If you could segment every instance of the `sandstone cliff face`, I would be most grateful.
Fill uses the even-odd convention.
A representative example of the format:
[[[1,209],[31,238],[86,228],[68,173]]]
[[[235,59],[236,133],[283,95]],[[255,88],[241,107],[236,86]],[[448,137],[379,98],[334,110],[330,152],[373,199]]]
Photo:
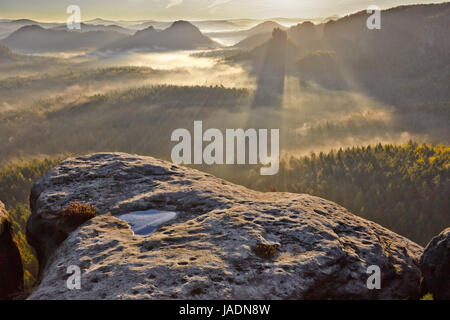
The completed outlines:
[[[40,284],[31,295],[31,299],[326,299],[403,299],[419,297],[420,269],[416,266],[424,248],[376,224],[353,215],[335,203],[308,195],[281,193],[260,193],[227,182],[201,172],[152,158],[118,153],[90,155],[64,161],[33,186],[31,197],[32,214],[28,223],[28,236],[33,239],[42,265],[46,265]],[[59,247],[50,230],[57,232],[61,211],[71,200],[97,206],[98,215],[72,232]],[[144,236],[135,236],[128,224],[115,216],[121,214],[152,209],[178,212],[177,218],[158,228],[155,233]],[[67,268],[73,264],[81,268],[81,290],[67,290]],[[372,264],[381,268],[381,290],[369,290],[367,286],[367,270]]]
[[[22,292],[23,288],[23,269],[21,257],[17,245],[17,243],[13,235],[10,224],[8,214],[5,209],[4,203],[0,202],[0,300],[5,299],[12,299]]]
[[[433,294],[434,299],[439,300],[450,300],[450,228],[447,228],[440,234],[432,239],[432,240],[427,246],[420,260],[420,268],[422,272],[422,286],[423,292],[429,292]]]

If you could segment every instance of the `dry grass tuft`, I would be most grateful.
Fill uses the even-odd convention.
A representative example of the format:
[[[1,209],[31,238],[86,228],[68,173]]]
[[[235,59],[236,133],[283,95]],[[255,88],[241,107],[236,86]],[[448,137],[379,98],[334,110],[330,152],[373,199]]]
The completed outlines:
[[[265,259],[273,259],[275,256],[277,251],[277,247],[276,245],[262,244],[257,244],[253,249],[254,253],[259,257]]]
[[[68,218],[78,225],[83,223],[95,217],[97,210],[95,206],[93,206],[76,202],[70,202],[68,206],[64,209],[63,208],[62,214],[63,216]]]

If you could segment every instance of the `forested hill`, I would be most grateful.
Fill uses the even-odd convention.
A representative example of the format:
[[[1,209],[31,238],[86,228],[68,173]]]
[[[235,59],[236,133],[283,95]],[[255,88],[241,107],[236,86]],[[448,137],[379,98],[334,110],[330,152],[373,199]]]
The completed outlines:
[[[22,258],[24,270],[24,274],[25,290],[29,291],[37,278],[38,268],[38,263],[36,258],[32,249],[28,244],[25,235],[26,223],[30,213],[29,204],[29,200],[30,190],[33,183],[46,173],[60,161],[52,158],[42,160],[33,160],[25,162],[21,162],[11,163],[0,167],[0,200],[6,205],[12,224],[14,233],[17,235],[18,245]]]
[[[279,175],[262,177],[256,167],[238,169],[234,166],[214,173],[228,180],[262,191],[285,191],[297,193],[306,193],[334,201],[360,216],[378,223],[424,246],[444,228],[449,226],[450,218],[448,195],[450,191],[450,146],[421,145],[410,143],[402,146],[384,145],[351,148],[328,153],[312,154],[306,157],[294,157],[286,158],[281,162]],[[32,184],[58,163],[59,159],[45,159],[10,164],[0,167],[0,201],[4,202],[14,222],[14,230],[17,234],[24,263],[26,284],[29,289],[37,272],[37,262],[25,239],[25,231],[26,221],[29,215],[29,195]],[[214,171],[209,167],[204,170]]]
[[[328,153],[312,154],[306,157],[294,157],[286,158],[281,162],[279,175],[261,178],[256,168],[246,175],[242,172],[233,174],[231,180],[257,190],[270,191],[280,191],[311,194],[331,200],[343,206],[355,214],[378,223],[422,245],[426,245],[430,239],[450,224],[450,201],[448,196],[450,192],[450,147],[446,145],[422,145],[411,143],[402,146],[384,145],[351,148]]]

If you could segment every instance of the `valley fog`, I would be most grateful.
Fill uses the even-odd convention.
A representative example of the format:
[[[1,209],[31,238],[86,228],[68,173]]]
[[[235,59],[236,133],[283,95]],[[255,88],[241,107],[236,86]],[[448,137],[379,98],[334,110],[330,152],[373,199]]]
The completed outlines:
[[[416,132],[400,121],[398,111],[392,106],[362,93],[343,90],[331,90],[288,74],[283,77],[283,90],[277,93],[280,101],[276,108],[255,107],[255,99],[259,92],[269,92],[274,88],[263,88],[259,77],[247,63],[233,63],[222,57],[213,57],[222,48],[210,51],[197,50],[166,52],[142,52],[130,51],[119,53],[107,53],[78,56],[66,53],[64,58],[57,58],[62,67],[57,71],[45,68],[30,76],[7,77],[0,81],[0,114],[3,119],[16,119],[21,123],[20,128],[9,122],[1,128],[0,146],[11,152],[10,156],[15,157],[22,155],[24,150],[16,145],[28,130],[22,126],[29,121],[34,122],[44,116],[45,131],[52,130],[52,119],[46,115],[91,101],[95,96],[115,94],[136,88],[166,85],[177,86],[223,87],[224,91],[234,88],[248,91],[246,99],[236,101],[231,109],[225,106],[210,107],[204,100],[215,93],[211,92],[208,96],[192,102],[192,107],[182,106],[186,102],[173,96],[170,102],[178,107],[169,112],[165,109],[159,111],[158,118],[181,117],[173,123],[178,123],[180,127],[191,128],[193,120],[203,120],[210,128],[247,128],[260,127],[279,128],[281,133],[281,154],[307,155],[313,152],[325,152],[341,148],[379,143],[404,143],[410,140],[422,142],[444,141],[446,130],[438,127],[427,132]],[[125,152],[122,142],[112,140],[109,135],[107,145],[91,145],[81,138],[91,131],[87,131],[73,141],[71,145],[80,145],[79,151],[92,151],[106,147]],[[158,155],[167,157],[169,148],[162,144],[170,145],[170,133],[168,128],[160,128],[157,140],[162,146],[153,149]],[[42,147],[38,150],[26,150],[32,154],[70,152],[70,147],[53,148],[62,136],[50,134],[51,148]],[[137,107],[152,110],[151,103],[117,100],[119,108],[137,111]],[[131,134],[130,139],[137,142],[142,138],[138,130],[146,130],[144,122],[138,126],[122,129],[122,134]],[[99,119],[102,128],[94,129],[109,132],[114,131],[110,123]],[[148,125],[152,125],[154,116],[148,114]],[[67,114],[67,120],[71,121],[73,114]],[[29,131],[30,136],[37,131]],[[425,120],[418,118],[419,123]],[[112,115],[112,111],[104,110]],[[82,127],[84,123],[77,121]],[[33,123],[32,128],[39,124]]]

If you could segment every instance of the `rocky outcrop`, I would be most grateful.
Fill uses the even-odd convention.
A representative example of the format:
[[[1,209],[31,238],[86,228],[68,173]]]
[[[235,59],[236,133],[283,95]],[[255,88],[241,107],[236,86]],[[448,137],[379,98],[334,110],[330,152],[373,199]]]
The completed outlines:
[[[433,298],[437,300],[450,300],[450,228],[447,228],[440,234],[432,239],[426,248],[420,260],[420,268],[422,272],[422,288],[423,292],[428,292],[433,294]]]
[[[309,195],[282,193],[261,193],[238,186],[198,171],[148,157],[117,153],[103,153],[65,160],[33,186],[31,197],[32,212],[28,224],[28,235],[37,240],[34,244],[46,266],[39,285],[31,295],[31,299],[327,299],[406,299],[419,297],[420,269],[416,266],[423,250],[420,246],[374,223],[355,216],[335,203]],[[61,210],[71,202],[86,203],[97,207],[97,216],[72,232],[58,248],[51,234],[46,231],[50,225],[58,226]],[[135,235],[127,223],[116,217],[120,214],[150,209],[178,212],[176,218],[159,227],[154,234],[143,236]],[[81,290],[68,290],[66,284],[68,279],[67,268],[73,264],[81,268]],[[381,271],[381,289],[369,290],[367,284],[369,266],[378,266]]]
[[[15,237],[12,232],[8,214],[5,209],[4,203],[0,202],[0,300],[7,299],[12,299],[21,293],[23,289],[23,270],[22,261]]]
[[[28,243],[34,247],[40,264],[40,272],[44,267],[50,253],[51,253],[66,239],[68,235],[78,227],[95,216],[96,212],[96,208],[85,204],[80,204],[77,202],[70,202],[68,206],[55,213],[49,212],[45,219],[30,219],[27,223],[27,230],[26,234]],[[36,224],[38,231],[36,234]]]

